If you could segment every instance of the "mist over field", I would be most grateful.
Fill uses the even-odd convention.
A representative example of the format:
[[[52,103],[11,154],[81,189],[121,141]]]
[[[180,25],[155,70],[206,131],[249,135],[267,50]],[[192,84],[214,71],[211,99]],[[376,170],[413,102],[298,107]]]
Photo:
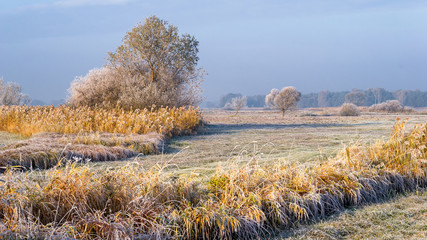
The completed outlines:
[[[113,51],[121,41],[124,33],[148,16],[156,15],[177,25],[181,32],[193,34],[200,42],[199,66],[204,68],[208,74],[203,84],[205,101],[217,101],[223,95],[229,93],[241,93],[245,95],[267,94],[271,89],[286,86],[294,86],[304,94],[328,90],[333,92],[382,87],[390,91],[401,89],[427,91],[425,62],[427,57],[427,35],[425,28],[427,21],[427,4],[423,1],[414,0],[406,1],[306,1],[302,2],[286,1],[136,1],[41,0],[37,1],[1,1],[0,6],[0,76],[7,81],[17,82],[31,98],[49,104],[68,97],[67,89],[74,77],[85,75],[91,68],[104,66],[107,51]]]

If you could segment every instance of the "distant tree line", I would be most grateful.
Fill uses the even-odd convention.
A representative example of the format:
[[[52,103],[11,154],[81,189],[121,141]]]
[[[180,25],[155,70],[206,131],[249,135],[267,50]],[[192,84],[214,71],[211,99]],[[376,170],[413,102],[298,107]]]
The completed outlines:
[[[383,88],[371,88],[366,90],[354,89],[351,91],[343,91],[339,92],[323,91],[316,93],[302,94],[300,100],[296,106],[300,108],[321,107],[337,107],[341,106],[345,103],[351,103],[358,106],[370,106],[391,100],[398,100],[403,106],[418,107],[427,107],[427,91],[413,90],[406,90],[388,91]],[[254,95],[252,96],[246,96],[247,100],[247,107],[257,107],[261,108],[265,107],[265,99],[266,95]],[[243,95],[239,93],[230,93],[222,96],[220,99],[217,107],[222,108],[228,103],[231,103],[232,99],[238,97],[243,97]],[[211,102],[210,106],[214,106]]]
[[[297,107],[303,108],[312,107],[338,107],[345,103],[352,103],[358,106],[369,106],[391,100],[398,100],[403,106],[420,107],[427,107],[427,92],[418,90],[406,90],[388,91],[383,88],[369,88],[371,89],[364,90],[354,89],[351,91],[334,92],[324,91],[317,93],[303,94]]]
[[[239,98],[243,97],[243,95],[239,93],[230,93],[220,97],[219,101],[218,106],[214,106],[216,105],[212,103],[209,103],[208,107],[215,107],[224,108],[227,104],[231,104],[233,98]],[[266,95],[254,95],[252,96],[246,96],[247,107],[264,107],[265,103],[265,99]]]

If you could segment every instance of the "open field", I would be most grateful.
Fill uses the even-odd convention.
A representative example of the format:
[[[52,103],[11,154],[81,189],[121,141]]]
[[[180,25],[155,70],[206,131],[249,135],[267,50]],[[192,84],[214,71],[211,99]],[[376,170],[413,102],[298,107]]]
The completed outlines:
[[[172,138],[165,147],[162,154],[137,157],[139,158],[135,159],[147,169],[156,164],[168,164],[167,169],[176,174],[187,174],[191,173],[203,175],[214,172],[219,164],[226,167],[229,162],[238,162],[242,164],[255,160],[257,164],[264,165],[281,160],[291,163],[302,163],[313,165],[335,155],[350,143],[373,144],[377,139],[388,139],[397,118],[408,119],[408,131],[416,124],[427,122],[427,115],[365,114],[358,117],[322,116],[322,114],[334,113],[339,112],[335,109],[312,109],[293,112],[282,118],[279,112],[259,110],[252,110],[242,111],[236,117],[234,111],[212,110],[203,110],[203,119],[208,124],[198,131],[198,135],[182,136]],[[108,167],[115,166],[124,166],[125,162],[109,162]],[[102,168],[104,164],[94,164]],[[304,116],[317,114],[319,116]]]
[[[269,238],[268,233],[285,230],[279,239],[284,237],[305,238],[320,236],[326,239],[368,237],[376,238],[387,237],[379,232],[405,221],[415,223],[415,230],[402,233],[404,237],[423,238],[425,225],[420,219],[425,213],[425,193],[418,188],[427,186],[426,173],[426,126],[418,124],[427,122],[426,115],[405,115],[367,114],[357,117],[339,117],[328,114],[330,110],[314,110],[294,112],[284,118],[272,111],[245,111],[235,116],[233,112],[215,110],[202,112],[207,124],[196,135],[172,137],[163,148],[163,154],[132,158],[127,161],[115,161],[69,165],[65,168],[55,168],[47,171],[9,172],[3,175],[0,184],[2,202],[0,206],[0,228],[8,237],[27,236],[48,236],[90,239],[96,237],[112,239],[129,237],[140,239],[153,237],[160,238]],[[391,212],[387,215],[387,209],[379,213],[382,223],[369,207],[389,209],[396,205],[392,202],[345,210],[352,207],[378,202],[406,191],[418,191],[418,196],[410,196],[405,200],[395,200],[413,202],[414,206],[400,204],[402,212]],[[357,228],[358,221],[367,220],[364,226],[372,226],[369,233],[362,233]],[[290,228],[325,218],[324,222],[296,229]],[[340,225],[337,221],[344,222],[338,232],[328,232],[328,226]],[[13,145],[17,139],[3,133],[3,138]],[[396,117],[408,119],[406,125],[401,122],[396,124]],[[394,219],[391,223],[384,221],[381,213]],[[343,210],[344,214],[326,218]]]

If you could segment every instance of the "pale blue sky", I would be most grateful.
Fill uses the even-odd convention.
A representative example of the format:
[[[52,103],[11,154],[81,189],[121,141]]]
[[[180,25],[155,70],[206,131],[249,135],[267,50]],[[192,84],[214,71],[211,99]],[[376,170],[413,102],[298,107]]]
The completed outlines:
[[[148,16],[155,15],[177,26],[181,33],[188,33],[195,36],[200,42],[200,65],[209,73],[203,85],[205,98],[216,101],[223,93],[238,92],[248,95],[268,93],[270,89],[292,85],[304,93],[326,90],[338,91],[359,88],[384,87],[390,90],[403,89],[414,89],[427,90],[427,2],[419,0],[353,0],[349,1],[343,0],[241,0],[237,1],[215,0],[206,1],[200,0],[150,1],[128,0],[0,0],[0,75],[7,81],[15,81],[23,86],[23,90],[33,98],[47,101],[65,98],[71,82],[76,76],[85,75],[90,69],[103,66],[108,51],[114,51],[127,31]]]

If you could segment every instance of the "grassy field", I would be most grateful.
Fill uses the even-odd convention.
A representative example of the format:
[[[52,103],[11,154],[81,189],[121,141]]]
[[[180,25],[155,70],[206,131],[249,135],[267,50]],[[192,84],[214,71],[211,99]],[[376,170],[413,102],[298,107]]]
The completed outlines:
[[[156,164],[168,164],[167,169],[177,174],[199,174],[203,176],[207,173],[213,173],[219,164],[226,167],[229,162],[239,162],[243,164],[254,161],[261,165],[267,165],[278,160],[293,163],[301,163],[312,165],[335,155],[350,143],[371,144],[380,139],[387,139],[392,131],[393,126],[397,118],[408,119],[408,131],[417,123],[426,123],[427,115],[364,114],[358,117],[325,116],[325,114],[337,114],[337,109],[325,110],[313,109],[293,112],[282,118],[279,112],[258,110],[242,111],[236,116],[233,111],[213,110],[202,110],[204,121],[208,124],[199,130],[197,135],[174,137],[164,146],[163,154],[138,157],[136,160],[144,166],[148,168]],[[121,166],[127,163],[119,162],[109,162],[108,166]],[[103,163],[95,166],[104,167]]]
[[[395,125],[397,119],[407,119],[406,133],[410,132],[416,124],[427,122],[427,116],[419,114],[399,115],[366,113],[358,117],[336,117],[336,109],[312,109],[293,112],[282,118],[278,112],[259,110],[243,111],[237,115],[233,112],[217,110],[206,110],[202,112],[206,124],[195,135],[171,137],[161,148],[161,154],[140,156],[123,161],[100,162],[23,173],[9,173],[4,175],[0,184],[3,203],[0,202],[0,229],[6,231],[9,237],[16,237],[15,232],[29,232],[35,236],[46,236],[55,233],[57,237],[91,238],[96,237],[113,239],[118,236],[194,238],[204,236],[216,238],[230,238],[271,237],[263,234],[266,229],[270,232],[277,227],[283,231],[275,239],[293,238],[332,239],[382,238],[386,239],[411,238],[417,239],[425,237],[426,193],[416,187],[425,185],[425,160],[415,159],[411,156],[425,157],[425,126],[406,138],[401,134],[405,129],[403,124]],[[11,134],[1,133],[0,144],[18,144],[21,137]],[[389,194],[393,192],[401,193],[409,190],[417,192],[391,200]],[[313,225],[301,225],[315,219],[323,221]],[[388,201],[361,207],[384,199]],[[379,138],[388,141],[375,144]],[[385,234],[385,229],[394,229]]]
[[[427,239],[427,192],[425,189],[402,196],[398,196],[394,199],[390,199],[381,203],[373,204],[358,208],[351,208],[339,214],[335,214],[328,219],[311,225],[302,225],[280,236],[273,238],[274,240],[287,239],[291,240],[304,239],[387,239]]]

